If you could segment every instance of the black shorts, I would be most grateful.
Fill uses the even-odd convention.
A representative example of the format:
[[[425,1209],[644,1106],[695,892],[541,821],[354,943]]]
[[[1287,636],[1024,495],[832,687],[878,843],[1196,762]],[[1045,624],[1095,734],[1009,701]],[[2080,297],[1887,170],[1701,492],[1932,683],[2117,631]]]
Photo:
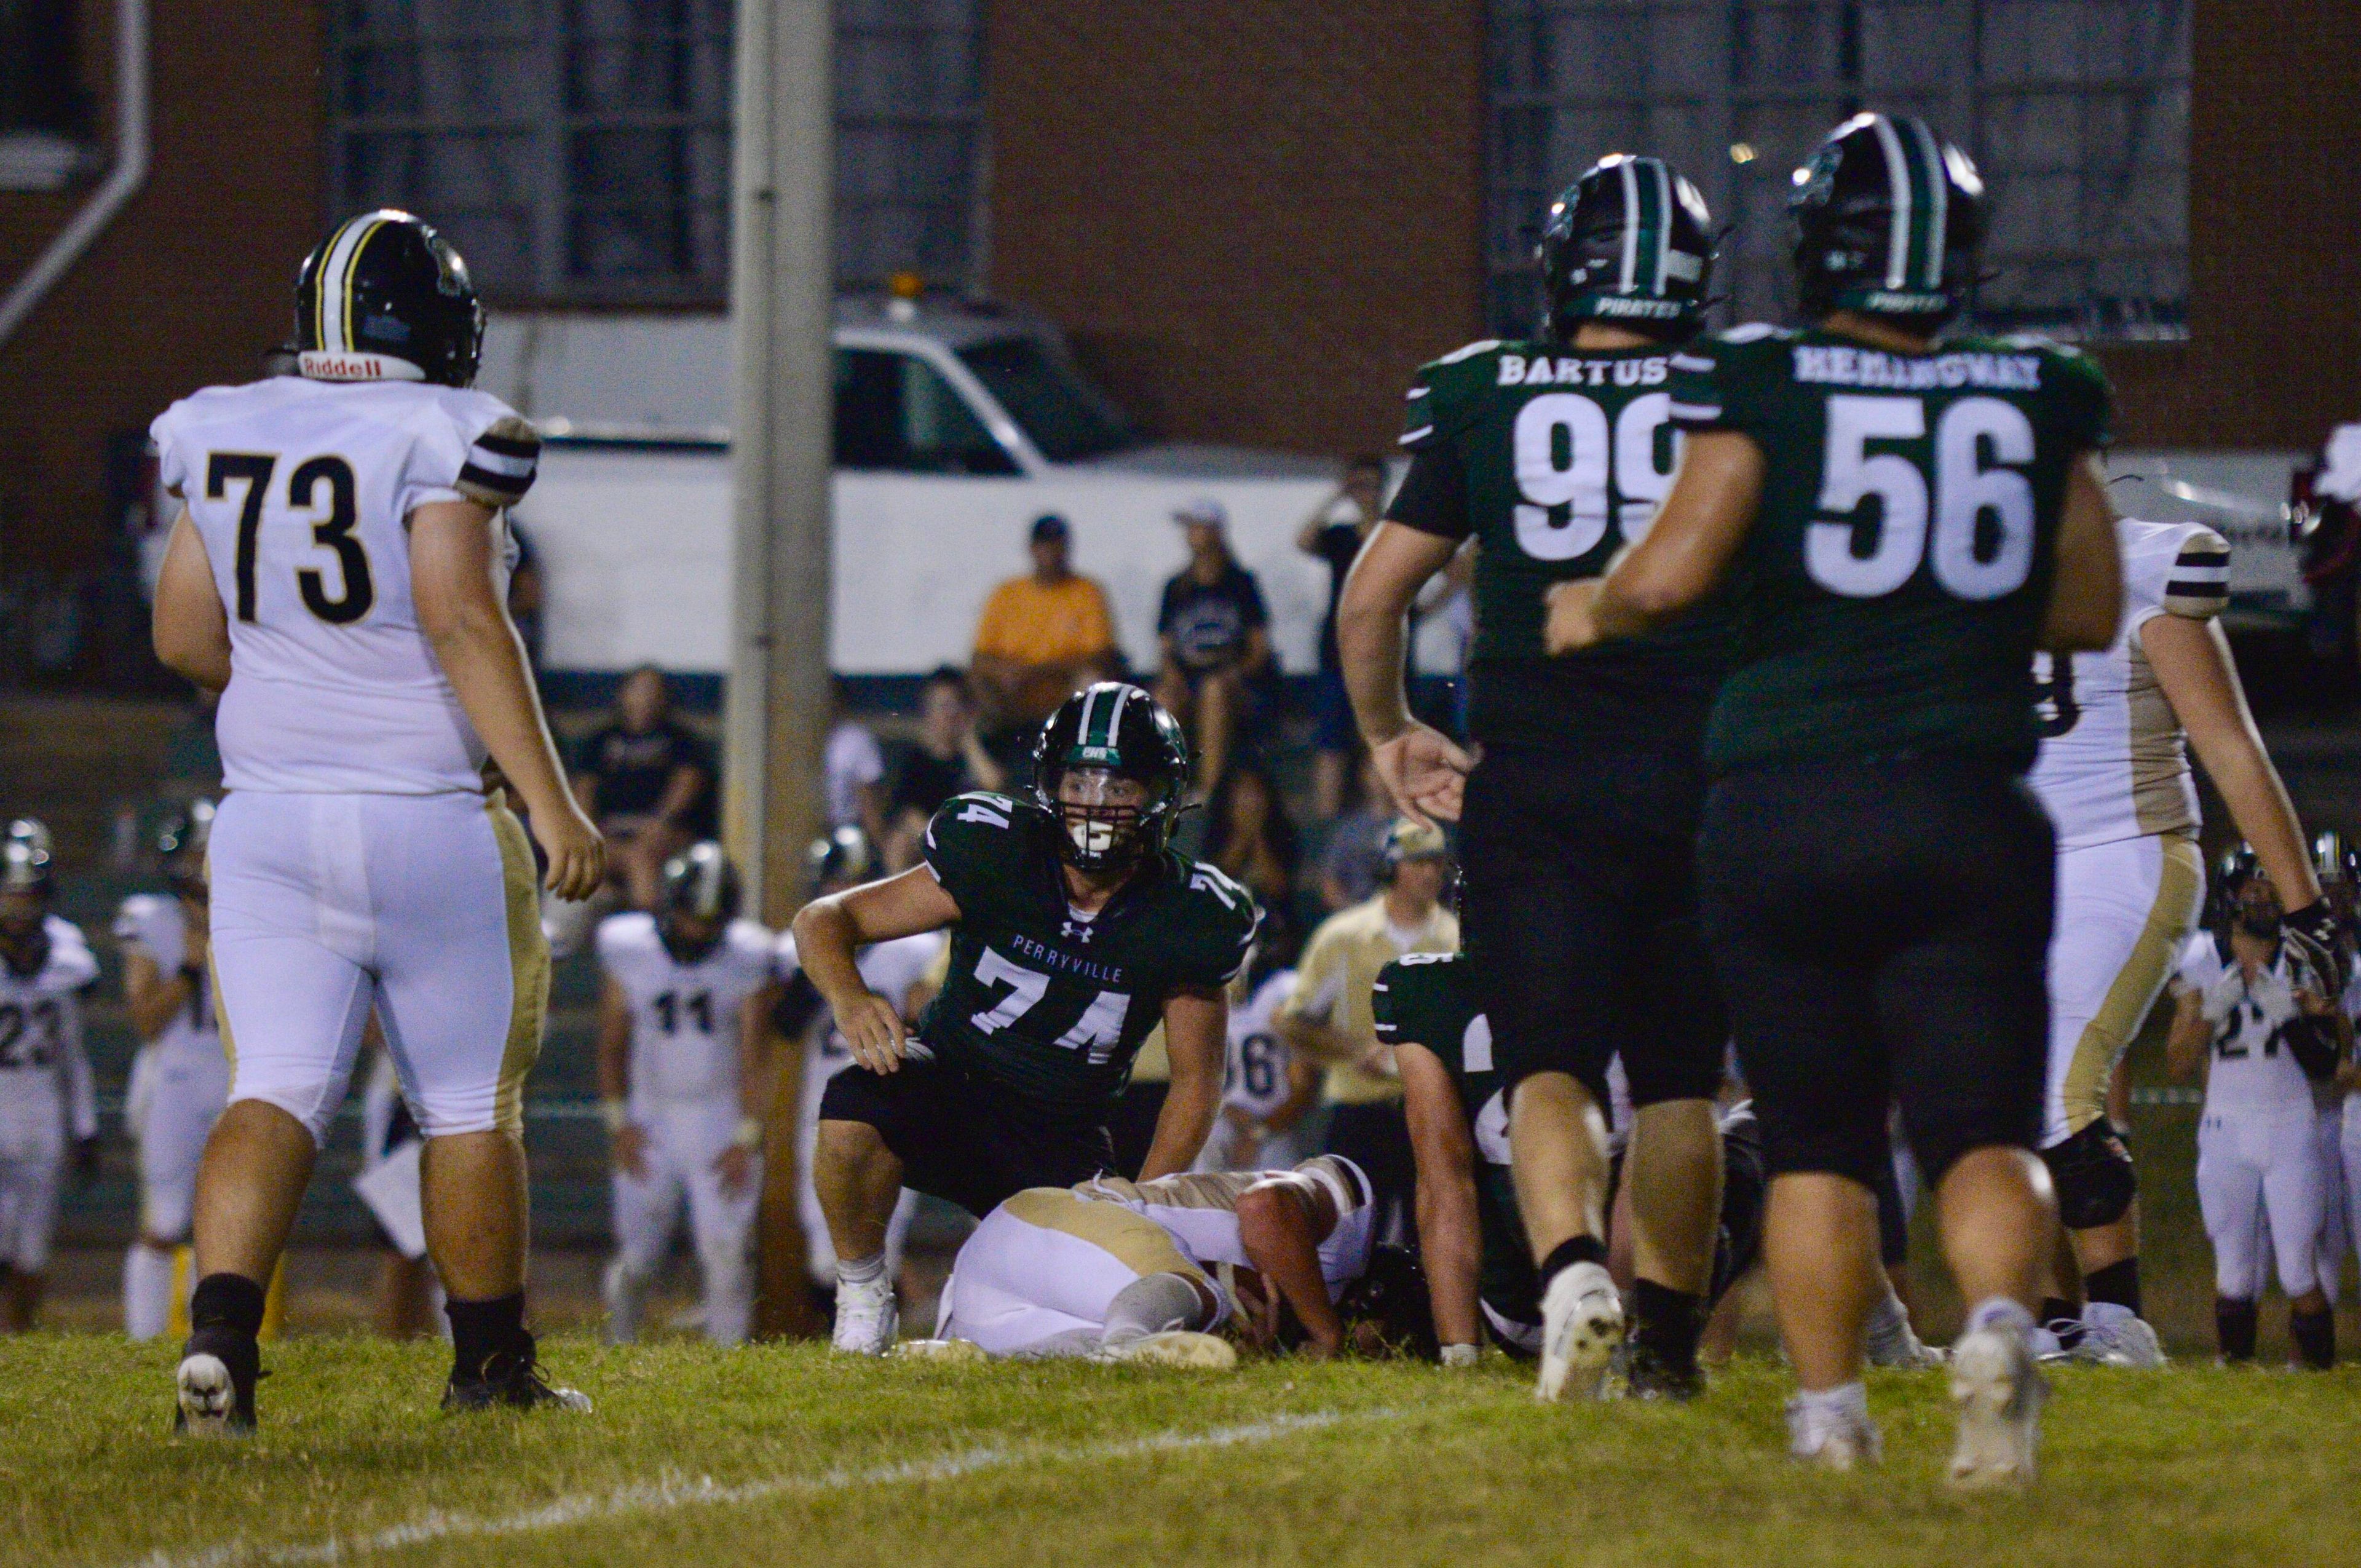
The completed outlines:
[[[1703,705],[1667,705],[1652,727],[1639,720],[1568,738],[1597,742],[1545,750],[1494,743],[1467,779],[1462,819],[1463,929],[1502,1073],[1511,1085],[1535,1071],[1563,1071],[1581,1081],[1604,1108],[1608,1061],[1620,1052],[1636,1105],[1714,1097],[1722,1080],[1729,1026],[1697,928],[1693,875],[1695,836],[1705,784],[1698,752]]]
[[[2046,956],[2052,926],[2054,839],[2048,818],[2010,767],[1998,759],[1938,753],[1764,765],[1719,780],[1708,798],[1698,849],[1703,915],[1773,1172],[1832,1171],[1876,1190],[1888,1155],[1887,1109],[1898,1102],[1905,1133],[1931,1190],[1960,1155],[1982,1146],[2033,1146],[2040,1128],[2047,1031]]]
[[[1031,1188],[1071,1186],[1115,1168],[1106,1128],[1051,1114],[983,1076],[936,1060],[908,1059],[895,1073],[881,1075],[857,1065],[840,1070],[825,1089],[818,1119],[871,1124],[904,1165],[903,1185],[957,1204],[980,1218],[1016,1192]]]

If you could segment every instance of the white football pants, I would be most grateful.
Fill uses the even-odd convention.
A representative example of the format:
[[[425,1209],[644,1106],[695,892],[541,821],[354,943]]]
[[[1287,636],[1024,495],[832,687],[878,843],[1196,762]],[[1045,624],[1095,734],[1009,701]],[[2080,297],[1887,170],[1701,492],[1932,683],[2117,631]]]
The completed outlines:
[[[735,1100],[725,1102],[689,1102],[660,1107],[638,1121],[646,1132],[644,1177],[613,1171],[613,1228],[617,1245],[616,1261],[630,1288],[642,1288],[661,1268],[685,1202],[701,1274],[707,1337],[717,1343],[743,1343],[751,1328],[752,1281],[749,1245],[760,1192],[760,1171],[737,1193],[724,1190],[715,1164],[732,1143],[741,1115]]]
[[[2239,1117],[2210,1113],[2200,1123],[2196,1178],[2203,1221],[2216,1256],[2216,1292],[2221,1297],[2251,1301],[2263,1288],[2261,1221],[2268,1216],[2279,1280],[2290,1296],[2306,1293],[2316,1285],[2316,1244],[2325,1205],[2326,1190],[2316,1115],[2309,1108],[2278,1116]]]

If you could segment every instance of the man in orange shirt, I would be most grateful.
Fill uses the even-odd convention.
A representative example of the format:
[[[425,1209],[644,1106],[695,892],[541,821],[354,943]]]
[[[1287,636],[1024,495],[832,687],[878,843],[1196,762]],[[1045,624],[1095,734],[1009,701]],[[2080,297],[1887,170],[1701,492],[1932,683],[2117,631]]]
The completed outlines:
[[[1118,675],[1122,663],[1106,595],[1099,583],[1071,570],[1069,526],[1063,518],[1049,513],[1035,520],[1029,539],[1033,573],[1004,581],[989,596],[979,621],[972,666],[972,684],[991,732],[1029,736],[1068,695],[1093,682]]]

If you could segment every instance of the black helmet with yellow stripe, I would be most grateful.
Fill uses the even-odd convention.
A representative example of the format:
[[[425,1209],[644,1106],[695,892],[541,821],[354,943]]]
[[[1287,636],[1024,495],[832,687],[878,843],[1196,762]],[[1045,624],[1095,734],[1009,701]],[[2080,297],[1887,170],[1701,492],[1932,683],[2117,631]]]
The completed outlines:
[[[384,208],[341,223],[302,265],[296,285],[296,346],[301,375],[324,380],[417,380],[458,388],[473,384],[480,356],[485,315],[463,258],[432,226],[408,213]]]

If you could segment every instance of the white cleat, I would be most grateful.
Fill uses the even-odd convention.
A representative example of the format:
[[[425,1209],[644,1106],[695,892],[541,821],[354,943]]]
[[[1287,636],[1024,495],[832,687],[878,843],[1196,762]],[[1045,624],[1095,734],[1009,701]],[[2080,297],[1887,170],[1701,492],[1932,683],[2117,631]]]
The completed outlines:
[[[199,1353],[187,1355],[179,1365],[176,1381],[179,1419],[176,1429],[196,1435],[224,1435],[232,1431],[236,1400],[231,1373],[224,1361],[212,1354]]]
[[[1882,1434],[1874,1422],[1864,1414],[1850,1410],[1830,1410],[1798,1398],[1789,1400],[1786,1410],[1791,1440],[1790,1453],[1796,1460],[1823,1469],[1844,1472],[1883,1462]]]
[[[882,1277],[865,1284],[839,1279],[836,1296],[836,1318],[832,1340],[833,1348],[840,1352],[874,1356],[885,1355],[894,1344],[898,1335],[898,1310],[892,1279]]]
[[[2001,1326],[1973,1331],[1951,1346],[1949,1387],[1960,1424],[1949,1477],[1953,1486],[1966,1490],[2029,1485],[2035,1475],[2039,1415],[2048,1392],[2026,1336]]]
[[[1543,1346],[1535,1397],[1543,1402],[1556,1402],[1572,1387],[1577,1397],[1596,1397],[1612,1354],[1624,1338],[1625,1321],[1620,1298],[1607,1270],[1597,1263],[1582,1262],[1563,1268],[1551,1279],[1543,1301]]]
[[[1872,1318],[1866,1339],[1866,1360],[1870,1365],[1884,1369],[1922,1370],[1942,1365],[1944,1359],[1941,1351],[1930,1348],[1918,1339],[1905,1312],[1889,1320]]]
[[[893,1359],[932,1362],[941,1364],[964,1364],[980,1362],[988,1358],[982,1347],[973,1342],[958,1338],[938,1339],[903,1340],[894,1344],[888,1354]]]
[[[1192,1331],[1173,1330],[1152,1333],[1107,1349],[1106,1355],[1114,1361],[1194,1370],[1223,1371],[1235,1369],[1238,1363],[1237,1354],[1229,1342],[1216,1335]]]
[[[2149,1371],[2166,1366],[2169,1361],[2153,1327],[2128,1309],[2115,1303],[2093,1302],[2085,1307],[2081,1342],[2070,1354],[2072,1359],[2100,1365]]]

